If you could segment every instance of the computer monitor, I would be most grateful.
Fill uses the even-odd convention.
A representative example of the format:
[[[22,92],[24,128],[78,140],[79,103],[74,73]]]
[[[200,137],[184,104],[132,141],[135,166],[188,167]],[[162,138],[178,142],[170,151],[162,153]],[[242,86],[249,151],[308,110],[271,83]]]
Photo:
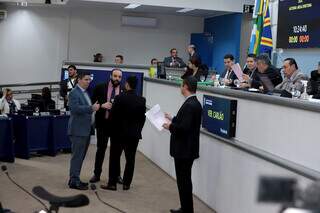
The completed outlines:
[[[158,62],[157,65],[157,74],[158,78],[162,79],[166,79],[166,71],[165,66],[163,62]]]
[[[38,111],[39,112],[43,112],[44,110],[44,105],[42,101],[41,100],[37,100],[33,99],[31,100],[27,100],[28,104],[28,105],[34,112]]]
[[[41,100],[42,98],[43,97],[39,94],[31,94],[31,99],[34,100]]]
[[[51,114],[49,115],[61,115],[61,114],[60,110],[54,109],[50,109],[47,111]]]
[[[32,116],[33,114],[33,110],[18,110],[18,115],[28,116]]]
[[[268,76],[264,74],[260,74],[259,76],[261,83],[264,88],[265,91],[268,92],[272,92],[274,90],[274,86],[272,82]]]

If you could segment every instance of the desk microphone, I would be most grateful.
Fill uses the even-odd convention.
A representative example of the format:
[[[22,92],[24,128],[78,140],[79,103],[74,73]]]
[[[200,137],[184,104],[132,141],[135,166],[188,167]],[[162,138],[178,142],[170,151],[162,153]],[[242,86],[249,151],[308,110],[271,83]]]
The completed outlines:
[[[37,201],[44,207],[47,212],[50,212],[46,205],[40,200],[36,197],[21,186],[17,183],[11,178],[7,169],[7,166],[6,165],[2,165],[1,168],[1,169],[7,176],[10,181],[19,188],[26,193],[31,197]]]
[[[106,205],[118,211],[118,212],[125,213],[126,213],[126,212],[116,207],[115,207],[108,203],[102,200],[99,195],[97,191],[96,185],[92,183],[91,185],[90,183],[90,187],[93,192],[94,190],[94,192],[96,195],[99,201],[105,205]]]

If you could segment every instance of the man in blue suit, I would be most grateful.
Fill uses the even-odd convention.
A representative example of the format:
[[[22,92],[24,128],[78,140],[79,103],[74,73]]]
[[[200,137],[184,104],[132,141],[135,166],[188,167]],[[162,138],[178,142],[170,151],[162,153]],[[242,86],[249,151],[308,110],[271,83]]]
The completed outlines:
[[[94,114],[100,107],[99,103],[92,104],[89,96],[86,90],[91,82],[91,78],[90,73],[83,72],[78,75],[78,83],[76,87],[70,92],[69,97],[69,106],[71,115],[69,120],[68,129],[68,133],[70,140],[72,144],[72,154],[70,164],[70,169],[69,173],[70,177],[68,185],[73,189],[84,190],[88,190],[88,183],[83,183],[80,179],[81,168],[90,142],[90,135],[94,121]]]

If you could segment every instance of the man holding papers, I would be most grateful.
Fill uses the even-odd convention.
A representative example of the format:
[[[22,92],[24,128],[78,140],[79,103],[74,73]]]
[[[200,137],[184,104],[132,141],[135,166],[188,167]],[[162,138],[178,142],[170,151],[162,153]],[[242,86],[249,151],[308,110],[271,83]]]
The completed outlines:
[[[174,159],[176,173],[177,183],[180,199],[181,208],[177,210],[170,210],[171,213],[194,213],[193,204],[192,185],[191,174],[193,161],[199,157],[199,141],[202,110],[201,105],[196,96],[197,81],[192,75],[183,80],[181,88],[181,94],[185,97],[185,101],[179,110],[176,116],[172,118],[168,113],[166,117],[169,121],[163,125],[164,128],[170,131],[171,135],[170,142],[170,154]]]

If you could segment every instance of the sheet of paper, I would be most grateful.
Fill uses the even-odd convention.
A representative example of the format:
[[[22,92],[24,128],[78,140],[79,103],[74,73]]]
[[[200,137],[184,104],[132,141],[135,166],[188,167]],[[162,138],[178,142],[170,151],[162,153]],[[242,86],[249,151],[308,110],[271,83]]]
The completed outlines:
[[[236,65],[235,63],[232,67],[233,72],[234,72],[237,77],[242,83],[243,80],[243,76],[242,78],[243,72],[238,62]]]
[[[164,113],[162,112],[159,104],[153,106],[150,110],[145,113],[145,114],[147,118],[152,124],[153,125],[160,131],[164,130],[163,129],[163,124],[167,122],[167,118],[166,120]]]

